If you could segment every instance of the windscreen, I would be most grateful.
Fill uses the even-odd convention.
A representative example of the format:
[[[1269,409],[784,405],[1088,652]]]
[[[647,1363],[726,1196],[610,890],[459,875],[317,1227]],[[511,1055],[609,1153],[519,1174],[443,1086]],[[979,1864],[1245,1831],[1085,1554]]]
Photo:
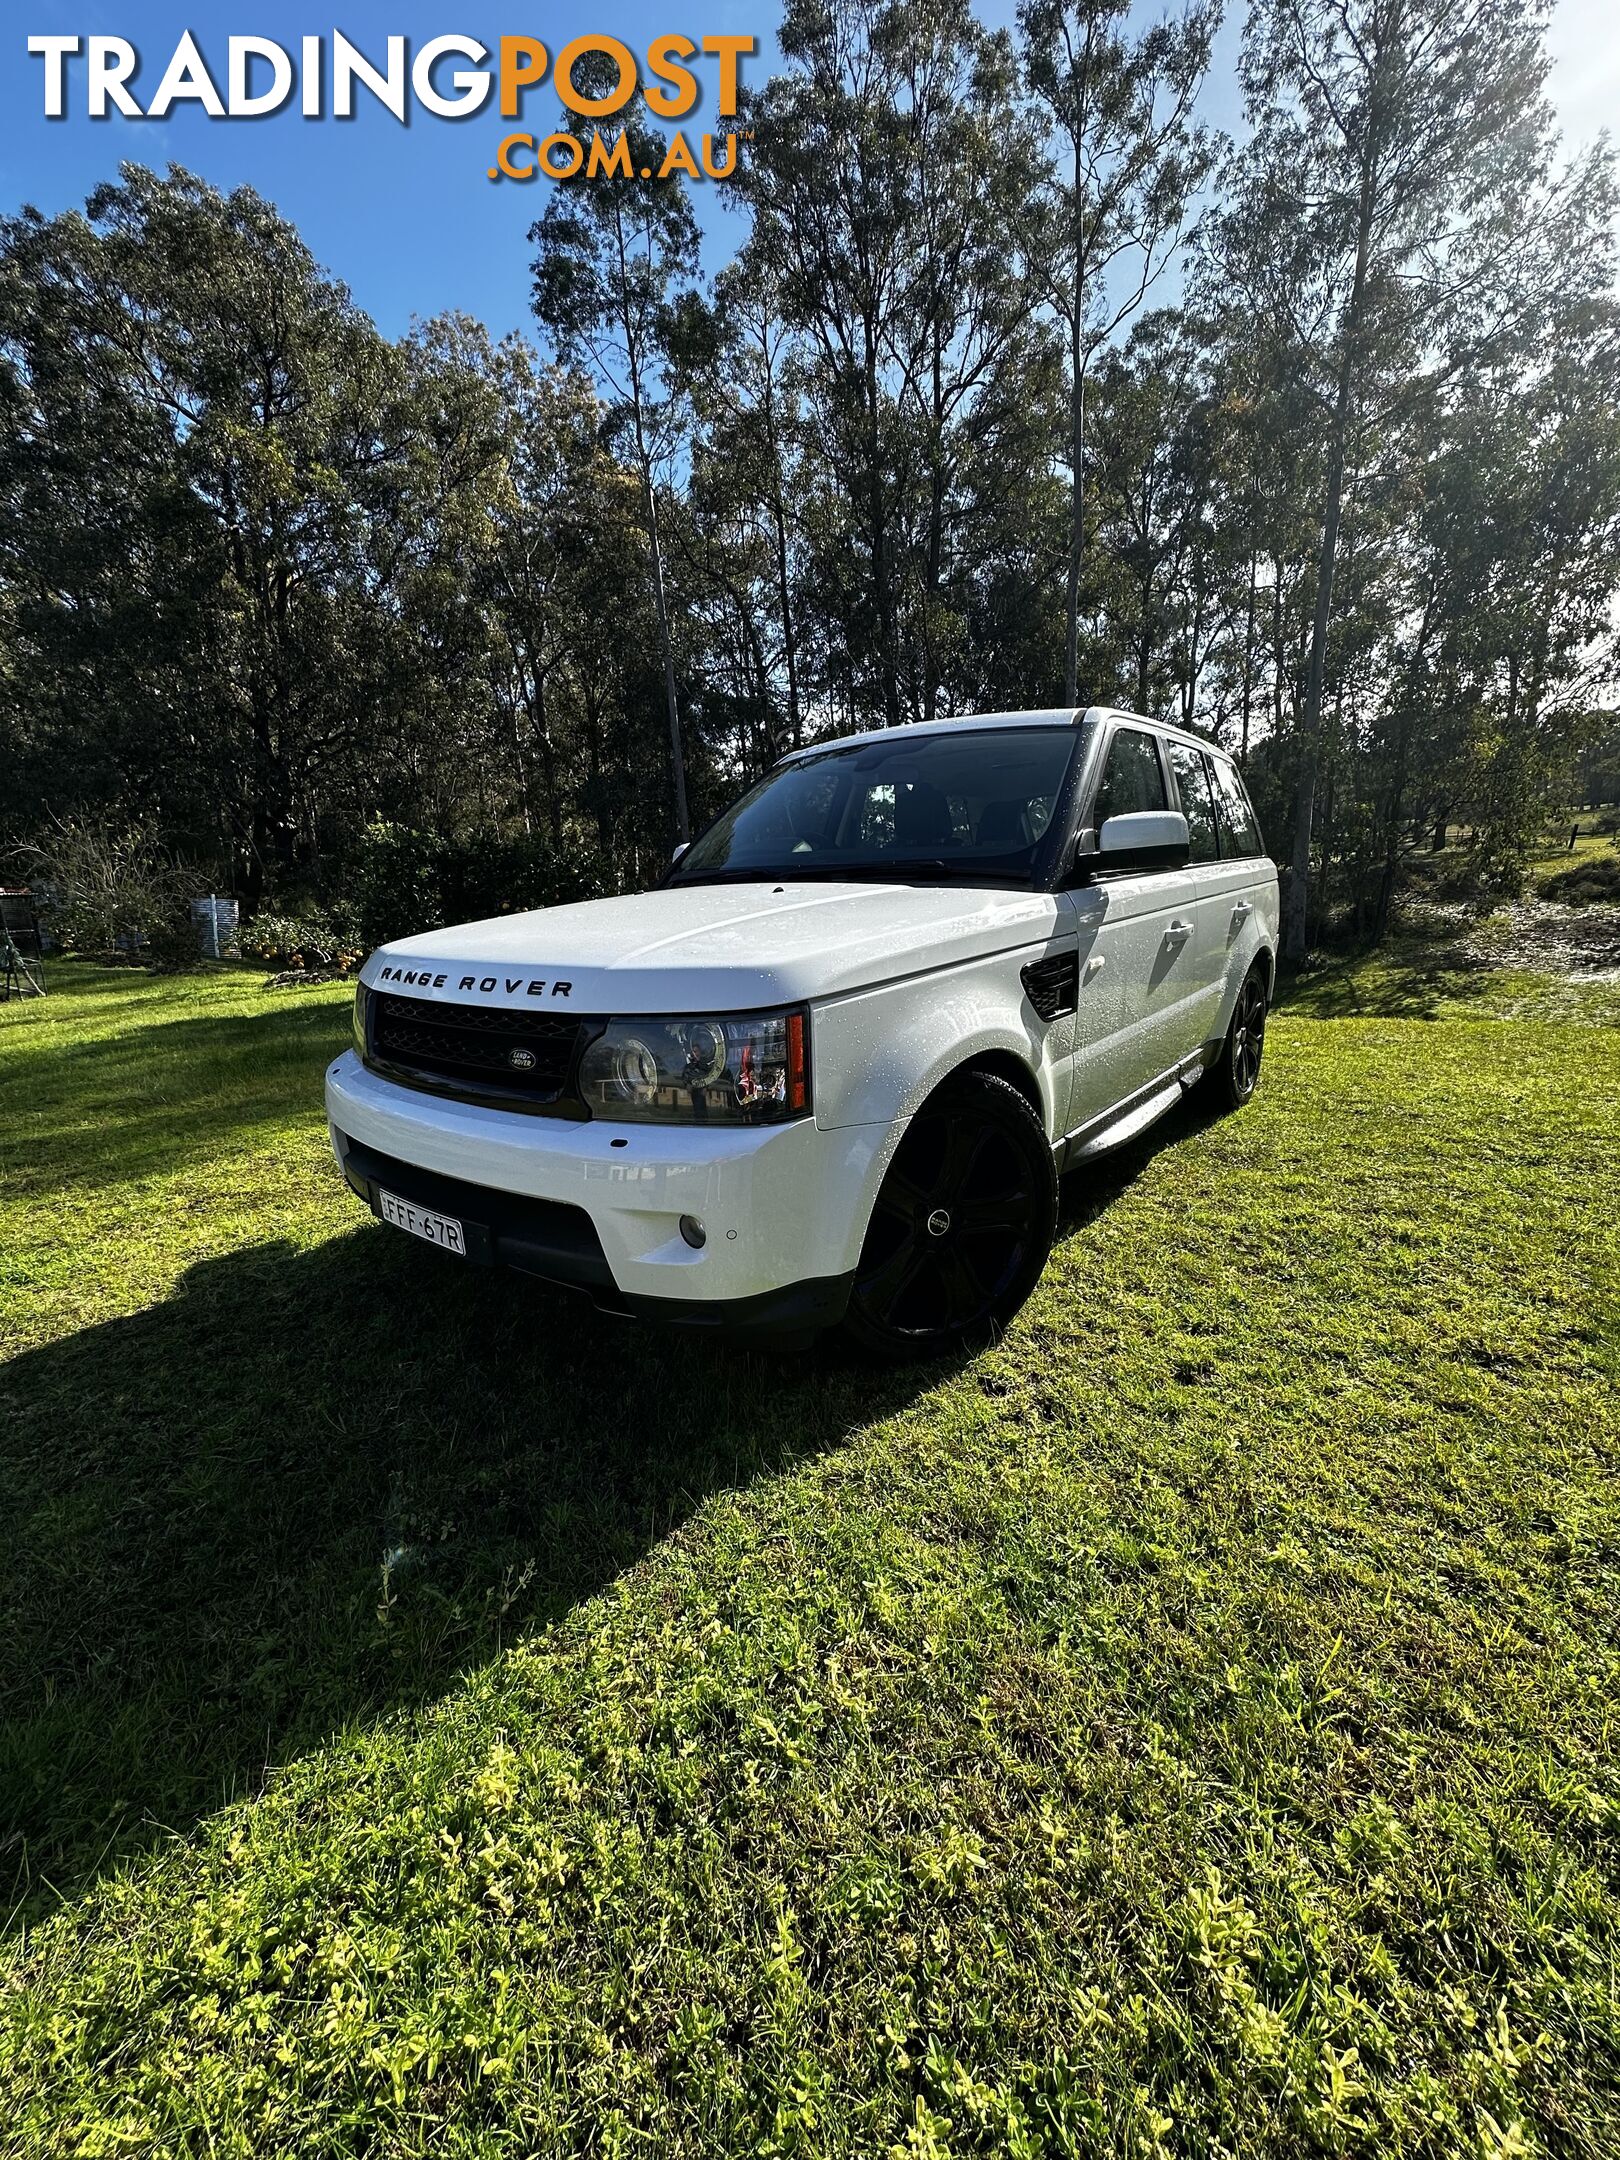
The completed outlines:
[[[731,878],[891,878],[921,882],[978,880],[1016,885],[1030,883],[1055,837],[1053,825],[1082,732],[1073,726],[1047,725],[913,734],[901,728],[880,741],[833,747],[780,768],[758,784],[701,836],[672,872],[672,884]]]

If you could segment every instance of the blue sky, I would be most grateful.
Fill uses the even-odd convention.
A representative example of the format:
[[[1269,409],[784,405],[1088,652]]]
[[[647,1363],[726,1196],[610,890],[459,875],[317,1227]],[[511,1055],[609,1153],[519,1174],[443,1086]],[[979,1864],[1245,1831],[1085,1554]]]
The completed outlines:
[[[300,37],[338,29],[380,62],[388,34],[407,35],[414,47],[434,34],[456,32],[493,44],[501,34],[536,34],[555,52],[574,34],[607,30],[639,51],[657,33],[753,34],[761,47],[743,79],[761,82],[775,61],[773,0],[711,0],[679,13],[646,0],[551,0],[543,7],[430,0],[348,0],[335,15],[287,0],[202,7],[153,0],[22,0],[0,31],[0,208],[11,212],[27,201],[50,213],[77,204],[123,160],[185,164],[223,188],[251,182],[299,226],[315,253],[390,335],[404,331],[413,316],[463,308],[499,331],[528,326],[526,232],[542,206],[545,185],[491,184],[486,173],[503,126],[493,108],[466,122],[439,121],[417,111],[406,128],[363,94],[352,122],[305,121],[293,106],[264,121],[211,121],[195,107],[182,107],[164,121],[88,118],[72,72],[67,118],[43,118],[43,63],[26,52],[29,35],[117,35],[131,40],[142,58],[135,86],[147,103],[182,31],[192,30],[222,84],[227,36],[252,31],[297,49]],[[1620,109],[1620,8],[1611,0],[1561,0],[1553,21],[1553,95],[1568,136],[1587,141]],[[1239,9],[1233,8],[1205,95],[1206,114],[1217,125],[1238,125],[1235,63]],[[708,221],[711,268],[723,260],[736,236],[736,224],[719,210],[719,190],[696,191]],[[557,106],[547,83],[531,94],[526,119],[544,130]],[[717,131],[712,62],[694,123]],[[1014,0],[992,0],[986,19],[1010,20]]]

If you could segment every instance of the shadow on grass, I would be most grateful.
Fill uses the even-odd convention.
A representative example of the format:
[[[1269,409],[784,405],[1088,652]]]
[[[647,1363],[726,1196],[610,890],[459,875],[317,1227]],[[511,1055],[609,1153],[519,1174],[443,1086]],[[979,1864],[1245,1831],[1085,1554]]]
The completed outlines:
[[[0,1885],[21,1913],[47,1910],[118,1857],[259,1786],[268,1768],[354,1722],[429,1699],[520,1631],[561,1615],[633,1563],[710,1494],[776,1471],[909,1400],[939,1369],[889,1379],[821,1359],[778,1362],[604,1319],[564,1293],[456,1264],[370,1226],[308,1251],[270,1244],[195,1266],[169,1302],[20,1356],[0,1372]]]
[[[1060,1188],[1058,1244],[1083,1232],[1125,1194],[1160,1153],[1212,1126],[1230,1113],[1214,1081],[1198,1084],[1183,1094],[1181,1102],[1133,1141],[1076,1166],[1064,1175]]]
[[[906,1404],[943,1375],[937,1364],[888,1377],[822,1353],[786,1362],[610,1320],[542,1285],[456,1264],[372,1226],[309,1249],[264,1244],[194,1266],[165,1303],[21,1355],[0,1371],[0,1919],[42,1913],[114,1862],[261,1785],[268,1769],[356,1722],[429,1701],[519,1633],[559,1617],[633,1564],[709,1495],[772,1474]],[[320,1063],[346,1024],[340,1008],[172,1020],[40,1058],[38,1105],[47,1142],[71,1101],[73,1128],[33,1153],[34,1176],[54,1187],[151,1173],[217,1150],[222,1133],[319,1101]],[[1158,1152],[1215,1114],[1214,1090],[1199,1090],[1147,1136],[1065,1180],[1061,1237],[1082,1232]]]
[[[1317,1019],[1366,1018],[1439,1019],[1451,1003],[1479,998],[1495,972],[1492,964],[1469,946],[1455,942],[1428,944],[1406,941],[1348,956],[1342,960],[1313,966],[1283,979],[1277,1004],[1291,1014]]]

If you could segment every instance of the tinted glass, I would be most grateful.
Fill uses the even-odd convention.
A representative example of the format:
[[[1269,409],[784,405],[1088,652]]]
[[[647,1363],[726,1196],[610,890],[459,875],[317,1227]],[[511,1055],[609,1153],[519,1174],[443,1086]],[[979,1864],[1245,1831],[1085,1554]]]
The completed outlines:
[[[1156,739],[1136,729],[1116,730],[1109,746],[1093,819],[1099,827],[1108,817],[1169,807]]]
[[[1209,760],[1214,775],[1222,854],[1233,857],[1257,856],[1264,852],[1262,838],[1251,806],[1236,770],[1225,759],[1214,757]]]
[[[1205,761],[1201,753],[1186,744],[1170,743],[1169,753],[1177,784],[1182,811],[1188,822],[1191,862],[1215,860],[1219,854],[1215,805]]]
[[[781,768],[752,789],[693,845],[670,876],[675,885],[719,878],[908,876],[1023,883],[1039,865],[1082,730],[1053,725],[925,734],[898,729],[880,741],[831,748]]]

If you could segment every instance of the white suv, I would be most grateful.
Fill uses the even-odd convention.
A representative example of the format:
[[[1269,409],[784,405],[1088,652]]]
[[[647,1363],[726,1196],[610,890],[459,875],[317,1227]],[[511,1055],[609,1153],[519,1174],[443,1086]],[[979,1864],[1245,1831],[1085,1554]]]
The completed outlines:
[[[1059,1171],[1138,1134],[1205,1074],[1232,1106],[1248,1100],[1258,1077],[1278,934],[1278,883],[1236,768],[1204,741],[1139,716],[1096,707],[980,716],[844,738],[788,757],[682,852],[658,890],[443,929],[383,946],[363,966],[355,1007],[356,1046],[328,1069],[325,1106],[345,1178],[379,1217],[468,1260],[505,1264],[587,1292],[605,1309],[799,1339],[840,1322],[869,1351],[931,1355],[1004,1325],[1037,1282],[1055,1233]]]

